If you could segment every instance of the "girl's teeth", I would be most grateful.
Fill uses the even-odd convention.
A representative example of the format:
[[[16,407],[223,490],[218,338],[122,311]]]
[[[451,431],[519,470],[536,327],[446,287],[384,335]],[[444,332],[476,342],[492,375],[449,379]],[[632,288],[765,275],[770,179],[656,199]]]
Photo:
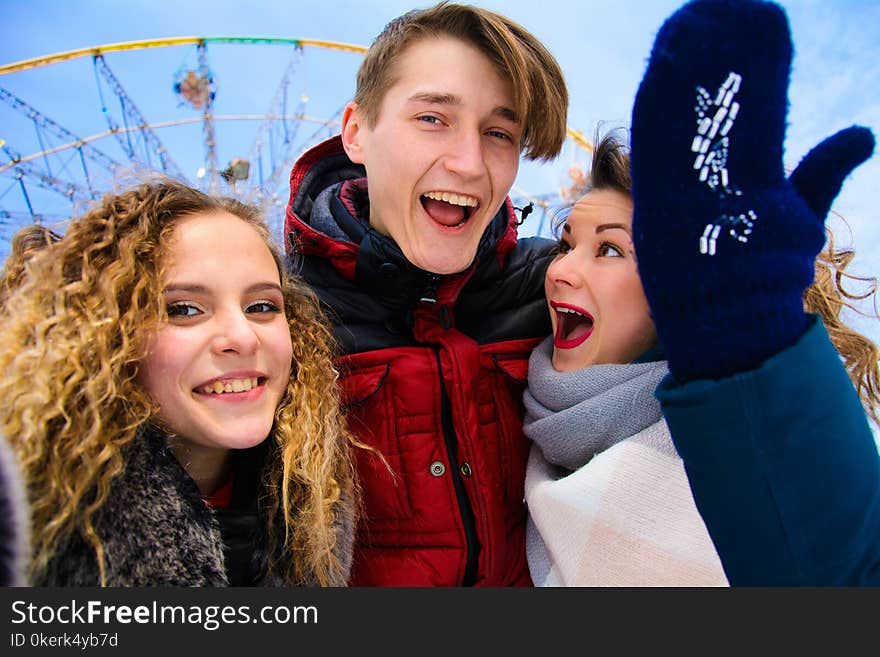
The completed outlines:
[[[220,394],[236,392],[243,392],[251,390],[258,385],[258,377],[251,377],[243,379],[234,379],[226,382],[216,381],[203,387],[202,392],[206,394]]]

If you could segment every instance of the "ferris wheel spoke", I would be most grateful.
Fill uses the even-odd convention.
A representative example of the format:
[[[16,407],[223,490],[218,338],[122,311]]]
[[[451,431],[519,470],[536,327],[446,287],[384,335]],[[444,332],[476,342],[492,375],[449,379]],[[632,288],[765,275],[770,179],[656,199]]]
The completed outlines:
[[[209,91],[204,99],[203,120],[203,133],[205,148],[205,160],[207,167],[208,190],[212,194],[216,194],[219,185],[218,168],[216,149],[216,140],[213,115],[213,94]],[[209,88],[212,81],[207,55],[207,46],[204,40],[200,40],[197,46],[197,54],[199,66],[199,76],[207,82]]]
[[[270,168],[273,172],[277,165],[274,146],[277,141],[287,145],[291,140],[295,139],[300,121],[295,122],[292,135],[288,128],[290,118],[287,113],[288,92],[292,79],[300,64],[304,62],[302,44],[294,43],[294,52],[287,65],[266,114],[266,118],[258,126],[253,140],[248,152],[248,161],[257,163],[261,191],[266,183],[263,174],[263,157],[264,151],[268,150]],[[308,97],[304,88],[294,117],[303,118]],[[276,138],[275,131],[283,133]]]
[[[167,174],[185,181],[186,177],[176,164],[149,124],[108,66],[102,55],[93,56],[93,62],[96,70],[119,100],[125,129],[121,130],[107,109],[102,96],[102,109],[111,131],[116,137],[123,150],[133,159],[141,162],[152,168],[159,168]],[[144,143],[144,158],[139,158],[130,140],[132,126],[136,128]],[[151,155],[159,161],[159,167],[152,167]],[[99,96],[101,91],[99,83]]]
[[[315,142],[322,131],[327,131],[327,137],[331,136],[333,129],[338,127],[339,123],[338,119],[344,109],[344,104],[328,119],[322,122],[318,128],[296,146],[290,141],[283,150],[279,157],[275,159],[273,169],[263,188],[270,192],[279,184],[281,177],[288,173],[294,157],[299,155],[306,148]]]
[[[80,200],[92,200],[97,198],[97,194],[72,181],[67,180],[48,174],[29,162],[22,161],[18,154],[4,144],[1,149],[9,159],[12,165],[10,169],[14,172],[15,179],[19,181],[25,201],[32,215],[34,213],[24,181],[25,178],[34,182],[37,186],[57,193],[65,197],[73,203]]]
[[[0,87],[0,99],[17,111],[33,121],[38,130],[47,132],[57,139],[76,144],[81,156],[94,162],[111,173],[115,173],[122,165],[99,149],[81,138],[19,97],[4,88]],[[87,170],[84,160],[82,169]],[[44,147],[44,156],[48,154]]]

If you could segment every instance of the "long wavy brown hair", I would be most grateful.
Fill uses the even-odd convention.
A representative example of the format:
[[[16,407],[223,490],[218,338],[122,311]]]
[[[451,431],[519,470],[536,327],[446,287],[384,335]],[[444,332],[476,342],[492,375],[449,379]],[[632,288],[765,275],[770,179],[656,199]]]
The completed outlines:
[[[70,223],[63,237],[37,225],[18,234],[0,280],[0,373],[0,426],[18,453],[28,485],[33,527],[32,577],[44,571],[67,537],[78,532],[93,546],[103,585],[106,556],[92,520],[107,499],[113,482],[125,468],[126,446],[136,439],[140,428],[156,419],[158,410],[136,379],[147,334],[168,319],[162,295],[168,239],[179,217],[224,209],[258,229],[275,257],[285,294],[285,308],[294,347],[290,383],[276,411],[261,496],[269,538],[270,572],[293,584],[314,581],[321,585],[345,582],[344,567],[336,556],[337,533],[357,497],[347,431],[340,410],[333,339],[313,293],[299,279],[289,276],[257,210],[231,199],[217,199],[170,180],[147,181],[127,191],[106,195],[98,205]]]
[[[805,310],[820,316],[833,344],[843,359],[846,368],[868,414],[875,423],[880,427],[880,349],[869,339],[843,322],[842,312],[845,307],[865,315],[853,302],[869,300],[874,302],[874,318],[879,319],[876,312],[878,282],[876,278],[858,276],[845,271],[856,255],[853,249],[837,249],[831,228],[825,228],[828,236],[826,247],[816,258],[814,283],[803,293]],[[632,197],[632,188],[629,153],[619,132],[612,130],[600,138],[598,132],[586,192],[598,189],[612,189]],[[865,287],[861,292],[849,291],[845,285],[856,281]]]
[[[876,305],[878,283],[877,278],[849,274],[846,269],[855,257],[855,252],[849,248],[836,249],[833,232],[827,228],[828,239],[826,247],[816,259],[814,283],[805,291],[804,299],[806,311],[817,314],[821,317],[832,342],[839,353],[868,414],[876,424],[880,427],[880,350],[876,344],[844,323],[841,317],[842,312],[845,307],[861,314],[866,314],[855,305],[855,301],[873,300],[874,313],[873,317],[877,318]],[[855,281],[866,288],[858,292],[848,290],[844,285]]]

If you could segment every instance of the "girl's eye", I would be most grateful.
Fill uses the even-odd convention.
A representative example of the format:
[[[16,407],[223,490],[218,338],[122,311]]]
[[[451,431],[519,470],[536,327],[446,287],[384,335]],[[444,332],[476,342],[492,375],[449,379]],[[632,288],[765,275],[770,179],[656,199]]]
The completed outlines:
[[[170,304],[166,307],[166,311],[169,318],[186,318],[195,316],[202,313],[202,311],[194,305],[189,303],[179,302]]]
[[[246,307],[246,313],[255,313],[259,314],[264,313],[277,313],[281,311],[275,303],[268,301],[260,301],[251,304]]]
[[[620,247],[608,242],[604,242],[599,245],[597,252],[597,257],[624,257],[624,252]]]

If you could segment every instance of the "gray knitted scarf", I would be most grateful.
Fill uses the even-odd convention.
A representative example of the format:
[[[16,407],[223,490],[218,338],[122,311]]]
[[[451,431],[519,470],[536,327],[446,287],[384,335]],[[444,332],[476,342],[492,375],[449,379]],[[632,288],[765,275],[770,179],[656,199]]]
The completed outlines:
[[[586,464],[592,457],[660,420],[661,410],[653,392],[668,370],[665,361],[629,364],[596,365],[572,372],[558,372],[552,368],[552,336],[534,350],[529,360],[528,387],[523,395],[526,411],[524,426],[525,435],[539,446],[547,462],[573,471]]]

